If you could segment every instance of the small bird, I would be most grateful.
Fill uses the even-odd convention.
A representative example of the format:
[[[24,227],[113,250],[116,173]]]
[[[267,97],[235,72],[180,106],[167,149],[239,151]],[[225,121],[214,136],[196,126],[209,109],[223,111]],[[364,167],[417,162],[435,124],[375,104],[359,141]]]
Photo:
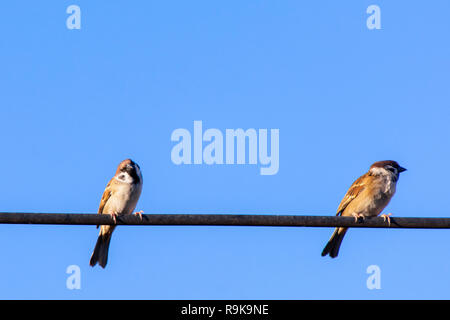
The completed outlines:
[[[114,176],[107,185],[102,196],[98,212],[100,214],[111,214],[115,222],[117,216],[123,215],[132,214],[137,204],[142,190],[143,180],[139,165],[130,159],[126,159],[120,163]],[[104,269],[107,263],[109,246],[112,234],[115,228],[115,225],[102,225],[98,237],[95,248],[90,259],[90,266],[94,266],[98,263]],[[142,218],[142,211],[134,213]]]
[[[337,216],[354,216],[356,221],[361,218],[378,216],[389,203],[396,191],[396,186],[400,173],[407,170],[400,166],[395,160],[378,161],[371,165],[369,171],[357,179],[351,186],[342,200],[337,211]],[[340,227],[336,229],[322,252],[322,256],[329,254],[332,259],[338,256],[340,246],[343,239],[348,228]],[[390,223],[390,214],[387,215],[383,214],[381,216]]]

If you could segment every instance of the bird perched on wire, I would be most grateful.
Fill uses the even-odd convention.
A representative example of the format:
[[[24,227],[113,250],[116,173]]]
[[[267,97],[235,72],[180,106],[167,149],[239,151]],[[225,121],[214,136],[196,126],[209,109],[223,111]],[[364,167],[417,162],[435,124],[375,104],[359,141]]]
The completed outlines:
[[[370,167],[369,171],[357,179],[351,186],[342,200],[337,211],[337,216],[354,216],[356,221],[361,218],[378,216],[388,204],[395,193],[397,183],[400,173],[407,170],[402,167],[395,161],[388,160],[376,162]],[[337,227],[322,252],[322,256],[329,254],[332,259],[338,256],[340,246],[343,239],[348,228]],[[387,215],[383,214],[381,216],[390,223],[390,214]]]
[[[103,194],[98,211],[99,214],[110,214],[116,223],[116,217],[122,215],[132,214],[135,209],[141,193],[143,184],[143,180],[139,165],[130,159],[126,159],[120,163],[114,176],[109,182],[106,187]],[[98,262],[101,267],[105,268],[108,258],[108,253],[111,237],[115,227],[114,225],[101,225],[95,248],[90,259],[90,265],[95,266]],[[134,213],[142,218],[142,211]]]

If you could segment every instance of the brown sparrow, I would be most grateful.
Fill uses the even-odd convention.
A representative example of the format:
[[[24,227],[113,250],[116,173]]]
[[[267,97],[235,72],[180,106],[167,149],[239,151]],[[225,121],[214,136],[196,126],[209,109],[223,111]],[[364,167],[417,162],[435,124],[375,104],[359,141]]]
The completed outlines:
[[[399,178],[400,173],[407,170],[401,167],[397,162],[388,160],[376,162],[370,167],[369,171],[356,180],[349,189],[340,204],[337,211],[337,216],[354,216],[356,221],[361,218],[378,216],[388,204],[395,193],[396,189],[396,184]],[[348,228],[338,227],[334,232],[329,241],[322,252],[322,256],[329,254],[332,259],[338,256],[340,245]],[[390,215],[383,215],[383,218],[390,224]]]
[[[134,162],[130,159],[126,159],[120,163],[114,176],[109,182],[106,187],[103,194],[98,211],[99,214],[110,214],[116,222],[116,217],[121,215],[132,214],[138,201],[142,190],[143,182],[142,176],[139,165]],[[100,231],[95,248],[90,259],[90,265],[95,266],[97,262],[104,269],[107,263],[109,246],[112,233],[115,229],[115,225],[102,225]],[[142,211],[134,213],[142,217]]]

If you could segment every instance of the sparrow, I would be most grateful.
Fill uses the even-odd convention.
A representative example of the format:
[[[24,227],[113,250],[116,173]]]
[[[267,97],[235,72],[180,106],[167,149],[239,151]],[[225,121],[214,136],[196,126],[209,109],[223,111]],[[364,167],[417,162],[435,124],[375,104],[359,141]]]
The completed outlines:
[[[116,217],[122,215],[132,214],[137,204],[142,190],[143,180],[139,165],[130,159],[126,159],[119,164],[114,176],[107,185],[103,193],[98,211],[98,214],[111,214],[116,223]],[[104,269],[108,259],[108,252],[112,233],[116,226],[112,225],[101,225],[99,235],[94,250],[90,259],[90,266],[94,266],[98,263]],[[134,213],[142,218],[142,211]]]
[[[337,211],[337,216],[354,216],[356,221],[361,218],[378,216],[388,204],[396,192],[396,186],[400,173],[407,170],[401,166],[395,161],[387,160],[385,161],[379,161],[372,164],[368,172],[357,179],[351,186],[342,200]],[[329,254],[332,259],[338,256],[340,246],[343,239],[348,228],[337,227],[322,252],[322,256]],[[389,215],[382,214],[381,216],[390,223]]]

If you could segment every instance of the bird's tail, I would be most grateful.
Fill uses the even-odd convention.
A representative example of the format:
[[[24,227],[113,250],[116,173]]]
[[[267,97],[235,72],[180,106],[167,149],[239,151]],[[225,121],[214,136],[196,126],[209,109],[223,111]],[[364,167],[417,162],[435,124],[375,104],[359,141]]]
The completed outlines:
[[[344,237],[347,230],[347,228],[336,228],[333,234],[327,244],[323,250],[321,255],[325,257],[328,253],[332,259],[338,256],[339,251],[341,243]]]
[[[96,245],[92,254],[90,261],[90,266],[95,266],[97,262],[98,262],[101,267],[104,269],[107,263],[109,247],[111,238],[112,232],[103,232],[103,230],[101,230],[97,240]]]

